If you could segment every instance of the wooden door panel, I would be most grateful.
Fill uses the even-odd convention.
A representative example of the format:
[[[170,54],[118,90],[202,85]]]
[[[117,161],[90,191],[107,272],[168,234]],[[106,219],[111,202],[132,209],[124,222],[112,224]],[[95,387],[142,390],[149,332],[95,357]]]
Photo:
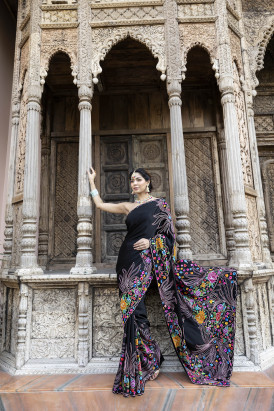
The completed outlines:
[[[169,193],[168,170],[167,143],[165,135],[160,135],[144,136],[133,136],[134,146],[134,162],[135,168],[142,167],[150,173],[152,179],[153,191],[153,195],[156,197],[165,197],[169,203]]]
[[[50,226],[49,251],[50,265],[57,264],[74,263],[77,250],[77,207],[78,185],[78,142],[60,141],[53,142],[52,157],[51,199]]]
[[[130,200],[129,173],[132,167],[131,140],[130,136],[118,137],[101,137],[101,196],[104,202],[121,202]],[[102,262],[107,262],[116,261],[119,250],[126,233],[125,216],[123,215],[108,213],[103,212],[101,217],[101,254]]]
[[[152,183],[154,187],[153,195],[157,197],[165,197],[169,201],[168,167],[167,156],[167,144],[165,135],[137,135],[133,136],[111,136],[101,137],[101,195],[103,200],[113,202],[129,201],[132,199],[129,178],[129,172],[134,169],[141,167],[145,168],[152,175]],[[125,216],[116,214],[106,213],[102,213],[101,224],[101,258],[104,263],[111,262],[115,262],[121,245],[124,239],[126,233]]]

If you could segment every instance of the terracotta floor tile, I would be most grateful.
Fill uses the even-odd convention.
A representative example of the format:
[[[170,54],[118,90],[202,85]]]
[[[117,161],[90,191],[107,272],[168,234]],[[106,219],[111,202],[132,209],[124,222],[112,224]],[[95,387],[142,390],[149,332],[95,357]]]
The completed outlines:
[[[84,409],[74,408],[69,393],[60,393],[50,392],[48,393],[39,393],[39,395],[32,393],[14,393],[2,394],[1,397],[2,402],[5,411],[49,411],[84,411]]]
[[[165,400],[167,395],[170,390],[165,389],[155,390],[149,390],[145,389],[145,393],[142,396],[125,398],[121,395],[116,395],[114,400],[115,408],[110,408],[110,411],[114,410],[117,411],[160,411],[165,410]]]
[[[115,376],[114,374],[97,374],[95,375],[84,375],[80,376],[77,380],[73,381],[65,387],[64,387],[63,391],[89,391],[98,389],[103,390],[111,391],[112,389]]]
[[[166,373],[169,378],[174,380],[180,387],[181,388],[197,388],[197,385],[192,383],[188,377],[186,373],[181,372],[178,372],[174,373]],[[208,386],[202,386],[204,389],[204,387],[206,388]],[[200,387],[199,385],[198,387]]]
[[[274,389],[274,381],[262,372],[247,372],[245,373],[241,372],[234,372],[232,375],[231,381],[232,385],[235,385],[241,387],[273,387]]]
[[[26,392],[47,391],[63,391],[63,386],[76,378],[80,378],[79,377],[78,375],[68,374],[63,374],[61,375],[47,375],[43,377],[45,378],[40,378],[27,385],[23,387],[22,391]]]
[[[209,404],[205,402],[205,410],[216,411],[230,411],[234,410],[241,411],[256,411],[260,410],[265,411],[272,411],[273,389],[271,388],[237,388],[231,387],[226,389],[221,390],[217,388],[214,392]]]
[[[170,393],[169,398],[166,398],[166,408],[170,411],[180,411],[182,410],[187,411],[192,410],[199,411],[203,410],[204,411],[209,408],[204,408],[204,404],[206,403],[210,404],[212,396],[214,395],[215,388],[210,389],[200,388],[200,387],[195,390],[188,388],[181,390],[177,390],[174,392]]]
[[[264,371],[264,375],[265,374],[274,381],[274,366],[271,367]]]
[[[146,384],[146,389],[152,389],[167,388],[165,389],[174,388],[181,388],[181,386],[179,382],[174,378],[172,378],[172,374],[164,373],[160,373],[159,377],[156,380],[152,381],[148,381]]]
[[[25,376],[10,376],[10,379],[5,382],[0,388],[0,392],[14,392],[18,390],[22,390],[25,386],[45,376],[35,375],[27,375]]]
[[[0,371],[0,388],[1,390],[1,386],[5,384],[7,384],[5,383],[11,380],[11,378],[14,378],[8,373],[3,371]]]

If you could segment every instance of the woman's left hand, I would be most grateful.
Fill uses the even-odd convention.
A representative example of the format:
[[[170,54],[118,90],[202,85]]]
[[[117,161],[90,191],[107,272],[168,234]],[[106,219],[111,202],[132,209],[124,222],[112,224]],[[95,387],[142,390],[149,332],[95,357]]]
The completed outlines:
[[[149,248],[150,242],[148,239],[143,238],[139,240],[135,243],[134,242],[133,248],[136,250],[144,250],[148,248]]]

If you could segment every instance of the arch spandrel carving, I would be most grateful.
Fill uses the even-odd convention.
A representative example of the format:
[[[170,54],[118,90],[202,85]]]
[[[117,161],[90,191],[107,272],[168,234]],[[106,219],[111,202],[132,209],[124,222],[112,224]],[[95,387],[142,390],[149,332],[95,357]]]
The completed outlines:
[[[216,52],[216,36],[214,24],[208,24],[207,22],[205,30],[205,24],[179,24],[179,30],[180,40],[182,48],[182,57],[183,65],[185,66],[187,62],[187,56],[190,50],[195,47],[198,46],[204,49],[209,55],[211,63],[214,64],[217,57]]]
[[[48,71],[50,60],[59,52],[63,52],[69,56],[71,63],[72,68],[77,66],[77,44],[78,38],[76,29],[57,29],[53,31],[51,30],[42,30],[41,55],[41,67],[47,71]]]
[[[100,65],[100,61],[102,61],[113,46],[119,42],[129,37],[145,45],[151,52],[154,57],[158,59],[157,70],[164,74],[166,70],[165,40],[164,35],[164,25],[154,26],[142,26],[124,27],[106,28],[92,29],[92,73],[95,78],[103,71]]]

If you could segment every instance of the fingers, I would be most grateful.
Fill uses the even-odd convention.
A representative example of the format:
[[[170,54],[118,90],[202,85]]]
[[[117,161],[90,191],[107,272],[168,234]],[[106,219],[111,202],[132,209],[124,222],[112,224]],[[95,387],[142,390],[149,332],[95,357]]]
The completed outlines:
[[[96,173],[94,169],[91,167],[89,167],[91,168],[87,170],[87,173],[89,177],[94,177],[95,178],[96,177]]]
[[[138,240],[135,244],[134,242],[133,247],[135,250],[143,250],[148,248],[149,246],[149,240],[147,239],[142,239]]]

